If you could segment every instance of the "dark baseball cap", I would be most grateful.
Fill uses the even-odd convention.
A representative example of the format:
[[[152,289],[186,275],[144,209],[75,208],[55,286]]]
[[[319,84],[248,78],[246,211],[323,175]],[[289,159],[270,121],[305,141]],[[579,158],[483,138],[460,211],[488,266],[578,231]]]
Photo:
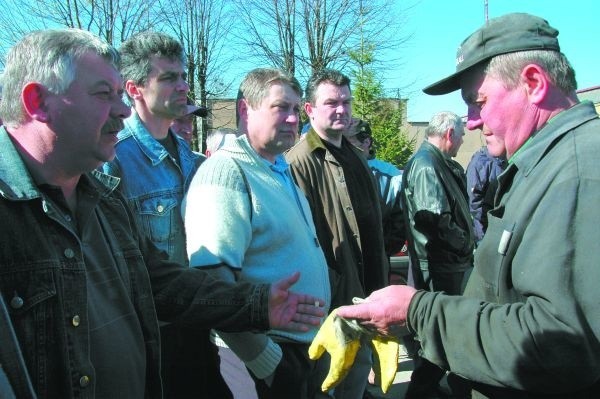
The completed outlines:
[[[460,79],[462,74],[469,69],[497,55],[526,50],[549,50],[560,51],[559,43],[557,38],[559,31],[551,27],[546,20],[536,16],[524,13],[511,13],[490,20],[483,26],[464,40],[458,49],[456,60],[456,72],[445,78],[422,89],[426,94],[435,95],[446,94],[460,89]]]
[[[205,117],[208,115],[208,111],[206,107],[194,105],[187,105],[188,109],[187,110],[186,115],[192,114],[199,117]]]

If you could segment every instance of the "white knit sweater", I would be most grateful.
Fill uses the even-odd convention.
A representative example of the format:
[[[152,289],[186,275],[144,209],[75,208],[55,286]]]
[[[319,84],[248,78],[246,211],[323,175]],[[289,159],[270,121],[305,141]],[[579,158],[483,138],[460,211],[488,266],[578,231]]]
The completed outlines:
[[[187,238],[187,248],[191,268],[223,263],[238,271],[240,278],[252,282],[274,282],[297,271],[301,272],[300,280],[292,290],[316,296],[326,301],[325,312],[330,308],[330,287],[326,261],[318,243],[310,208],[301,190],[294,185],[299,201],[295,198],[251,147],[245,136],[241,136],[230,145],[221,149],[204,162],[193,179],[182,207],[184,215]],[[271,330],[266,334],[248,333],[218,333],[221,337],[259,378],[264,378],[273,372],[281,357],[281,350],[273,341],[310,343],[316,333],[316,328],[306,333]],[[243,171],[250,189],[249,194],[239,169]]]

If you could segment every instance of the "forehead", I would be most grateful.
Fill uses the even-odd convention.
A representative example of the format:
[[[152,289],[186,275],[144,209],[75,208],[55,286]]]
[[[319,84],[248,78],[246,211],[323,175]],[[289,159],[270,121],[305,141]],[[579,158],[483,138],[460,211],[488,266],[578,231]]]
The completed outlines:
[[[76,71],[75,80],[87,86],[93,86],[102,84],[106,84],[120,88],[122,85],[122,79],[121,75],[114,65],[102,57],[97,54],[92,52],[88,52],[79,58],[76,62]]]
[[[293,103],[300,103],[300,97],[292,87],[286,83],[276,82],[271,84],[267,92],[267,94],[264,100],[271,102],[280,100]]]
[[[171,59],[154,55],[150,57],[151,73],[158,74],[168,72],[183,72],[183,64],[180,60],[176,59]]]
[[[315,92],[315,100],[320,101],[332,100],[349,99],[351,95],[349,87],[345,85],[343,86],[338,86],[330,82],[326,81],[319,84]]]

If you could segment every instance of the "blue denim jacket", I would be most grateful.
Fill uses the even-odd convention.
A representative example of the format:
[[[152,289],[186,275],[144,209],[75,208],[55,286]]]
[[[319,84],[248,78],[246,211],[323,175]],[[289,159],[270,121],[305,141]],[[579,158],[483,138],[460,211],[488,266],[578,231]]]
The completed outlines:
[[[55,208],[38,189],[5,130],[0,126],[0,242],[0,292],[3,296],[34,388],[39,398],[94,398],[94,369],[89,357],[89,334],[87,316],[86,268],[79,237],[63,223]],[[144,335],[147,365],[145,398],[160,398],[162,392],[159,371],[159,335],[157,319],[194,325],[199,328],[213,327],[229,331],[268,328],[268,306],[269,285],[241,283],[232,288],[232,284],[214,280],[205,272],[167,261],[165,253],[157,249],[146,237],[140,234],[133,216],[123,197],[115,189],[118,179],[95,171],[81,177],[87,193],[99,197],[95,211],[109,239],[113,257],[126,285],[130,287],[131,297]],[[11,364],[17,363],[13,357]]]
[[[125,127],[119,134],[119,140],[116,146],[116,158],[104,166],[104,172],[121,178],[120,188],[132,209],[140,227],[156,246],[167,253],[171,260],[187,265],[188,261],[186,246],[184,225],[181,213],[181,203],[193,176],[200,164],[205,158],[201,155],[193,152],[183,139],[171,132],[168,133],[175,137],[180,163],[176,163],[165,148],[150,134],[135,111],[125,121]]]

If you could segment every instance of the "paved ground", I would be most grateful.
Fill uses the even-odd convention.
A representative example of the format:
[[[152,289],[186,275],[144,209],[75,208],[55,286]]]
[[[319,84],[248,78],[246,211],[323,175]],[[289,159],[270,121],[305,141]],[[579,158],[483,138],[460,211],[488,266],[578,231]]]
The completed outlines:
[[[407,355],[405,347],[401,345],[400,350],[398,370],[395,378],[393,384],[386,394],[381,391],[380,387],[369,385],[368,387],[368,391],[371,395],[373,399],[403,399],[413,368],[413,362]]]

